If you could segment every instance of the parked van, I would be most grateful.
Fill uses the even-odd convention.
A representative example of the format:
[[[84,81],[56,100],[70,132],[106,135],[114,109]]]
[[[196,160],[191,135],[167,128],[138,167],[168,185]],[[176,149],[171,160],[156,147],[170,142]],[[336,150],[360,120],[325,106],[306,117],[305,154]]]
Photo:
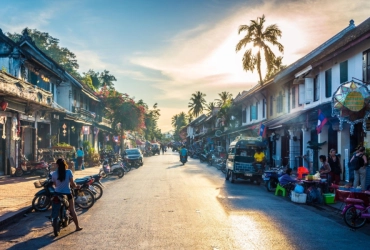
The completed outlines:
[[[262,183],[262,178],[263,170],[261,164],[256,164],[257,172],[253,165],[254,161],[254,156],[258,148],[265,154],[265,169],[268,169],[267,163],[266,159],[268,159],[268,150],[267,146],[263,143],[262,138],[258,137],[247,137],[231,142],[229,147],[226,165],[227,169],[225,176],[226,181],[230,179],[231,183],[234,183],[236,179],[241,178],[239,179],[249,180],[258,184]]]

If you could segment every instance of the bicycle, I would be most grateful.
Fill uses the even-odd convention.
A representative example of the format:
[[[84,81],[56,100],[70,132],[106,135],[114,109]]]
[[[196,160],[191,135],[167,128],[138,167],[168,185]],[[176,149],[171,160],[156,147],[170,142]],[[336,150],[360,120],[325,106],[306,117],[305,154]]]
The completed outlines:
[[[370,204],[369,206],[365,206],[364,200],[360,199],[352,198],[348,198],[344,200],[346,204],[342,212],[343,218],[346,225],[353,229],[357,229],[362,227],[366,224],[366,220],[370,218]],[[370,196],[370,191],[365,191],[365,193],[369,198]]]

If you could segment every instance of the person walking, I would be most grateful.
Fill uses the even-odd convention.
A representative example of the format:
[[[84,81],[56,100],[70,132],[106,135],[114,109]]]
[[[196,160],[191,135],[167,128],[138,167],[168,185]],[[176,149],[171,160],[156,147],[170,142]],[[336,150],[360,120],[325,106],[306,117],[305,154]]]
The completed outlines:
[[[361,146],[358,151],[352,158],[350,162],[354,165],[354,180],[353,187],[355,187],[356,188],[360,183],[362,191],[366,190],[366,174],[367,158],[365,154],[365,147]]]
[[[81,170],[82,169],[83,161],[84,153],[82,149],[82,147],[80,147],[77,151],[77,158],[78,170]]]
[[[57,159],[56,163],[58,167],[56,172],[55,170],[52,175],[52,180],[55,187],[55,193],[61,193],[59,194],[67,195],[69,203],[69,208],[68,208],[72,217],[76,227],[76,231],[79,231],[83,229],[83,228],[79,226],[79,222],[75,211],[75,205],[73,196],[71,190],[71,186],[76,189],[78,189],[82,186],[76,184],[73,180],[73,174],[66,163],[64,159]]]
[[[340,158],[337,154],[336,156],[336,151],[335,149],[331,149],[329,155],[328,162],[330,166],[331,170],[331,172],[329,173],[331,176],[332,183],[339,185],[340,180],[340,176],[342,172],[341,164],[340,162]]]

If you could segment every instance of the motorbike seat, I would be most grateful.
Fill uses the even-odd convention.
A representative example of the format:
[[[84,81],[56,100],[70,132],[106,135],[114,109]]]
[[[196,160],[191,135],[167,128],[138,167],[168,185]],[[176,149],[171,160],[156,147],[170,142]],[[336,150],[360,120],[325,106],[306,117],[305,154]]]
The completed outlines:
[[[89,180],[90,182],[91,177],[87,178],[83,178],[75,179],[76,184],[81,185],[87,183]]]

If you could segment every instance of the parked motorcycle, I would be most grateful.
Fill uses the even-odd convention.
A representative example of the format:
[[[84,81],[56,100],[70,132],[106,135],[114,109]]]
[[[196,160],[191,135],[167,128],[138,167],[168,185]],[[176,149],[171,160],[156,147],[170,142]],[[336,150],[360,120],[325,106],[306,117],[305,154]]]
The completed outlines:
[[[43,212],[48,210],[51,205],[51,201],[55,191],[53,185],[51,178],[48,178],[44,181],[38,181],[34,182],[35,188],[43,188],[42,190],[38,191],[35,195],[34,199],[32,201],[32,206],[35,211]]]
[[[268,192],[274,192],[279,182],[279,178],[284,174],[283,169],[283,167],[278,167],[280,168],[274,168],[269,170],[265,170],[263,176],[262,174],[262,179],[263,179]]]
[[[52,221],[52,225],[55,238],[57,236],[58,236],[62,227],[67,227],[72,219],[68,211],[69,203],[68,199],[66,195],[58,194],[57,194],[53,196],[52,201],[52,216],[51,214]]]
[[[95,198],[96,192],[92,186],[91,185],[94,181],[93,177],[89,180],[75,180],[76,184],[81,186],[80,189],[72,189],[73,195],[75,199],[75,204],[79,207],[83,209],[87,209],[91,208],[94,204],[96,199]]]
[[[199,159],[201,163],[206,162],[207,162],[207,154],[203,153],[200,153],[199,155]]]
[[[75,179],[76,184],[87,183],[87,186],[84,188],[88,188],[94,195],[96,201],[97,200],[101,198],[103,194],[103,187],[100,181],[101,176],[99,174],[92,176],[88,176],[81,178]]]
[[[216,158],[215,160],[215,164],[217,169],[223,171],[221,172],[226,173],[226,158],[225,160],[222,156],[221,158]]]
[[[107,159],[103,162],[103,163],[102,167],[99,172],[99,176],[100,175],[104,178],[105,178],[110,175],[116,175],[120,178],[122,178],[124,175],[124,170],[122,162],[121,162],[114,164],[111,167]]]
[[[33,162],[29,161],[24,155],[21,157],[21,161],[17,168],[15,170],[15,176],[20,177],[24,174],[36,175],[40,175],[40,177],[44,177],[48,175],[48,165],[47,163],[43,161],[37,162]]]

